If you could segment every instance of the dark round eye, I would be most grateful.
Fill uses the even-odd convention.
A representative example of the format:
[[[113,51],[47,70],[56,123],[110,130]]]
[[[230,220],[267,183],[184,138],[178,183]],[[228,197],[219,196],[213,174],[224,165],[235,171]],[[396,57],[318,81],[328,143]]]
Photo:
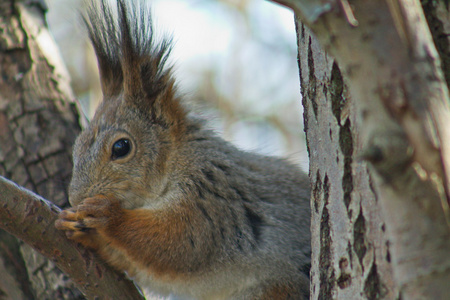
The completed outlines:
[[[130,152],[131,148],[131,144],[129,140],[127,139],[119,139],[113,144],[112,149],[112,160],[113,160],[124,157],[125,156]]]

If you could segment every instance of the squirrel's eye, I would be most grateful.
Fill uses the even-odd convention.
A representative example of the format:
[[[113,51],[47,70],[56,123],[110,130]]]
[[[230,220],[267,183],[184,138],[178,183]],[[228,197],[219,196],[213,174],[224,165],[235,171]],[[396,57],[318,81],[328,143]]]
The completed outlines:
[[[114,160],[125,156],[129,153],[131,148],[131,144],[129,140],[127,139],[120,139],[114,143],[112,147],[112,160]]]

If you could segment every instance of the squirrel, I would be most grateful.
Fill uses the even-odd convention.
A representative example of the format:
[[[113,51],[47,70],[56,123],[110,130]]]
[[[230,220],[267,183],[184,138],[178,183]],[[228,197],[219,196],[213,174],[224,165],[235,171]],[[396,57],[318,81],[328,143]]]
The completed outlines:
[[[103,99],[89,125],[76,139],[73,151],[73,174],[69,188],[69,200],[72,207],[61,212],[55,226],[66,233],[67,237],[94,251],[115,268],[125,272],[143,288],[159,295],[174,295],[182,298],[197,299],[309,299],[310,241],[310,192],[308,176],[297,167],[280,158],[269,157],[240,150],[205,127],[202,120],[190,115],[177,92],[172,70],[166,63],[171,49],[170,38],[155,43],[149,10],[142,5],[130,4],[123,0],[118,0],[114,6],[104,0],[91,4],[83,18],[98,61]]]

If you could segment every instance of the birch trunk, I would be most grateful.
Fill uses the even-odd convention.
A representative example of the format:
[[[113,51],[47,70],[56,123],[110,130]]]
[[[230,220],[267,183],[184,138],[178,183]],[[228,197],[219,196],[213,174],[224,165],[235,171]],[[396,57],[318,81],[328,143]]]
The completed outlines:
[[[448,145],[450,141],[448,80],[449,76],[449,10],[442,1],[423,1],[427,20],[418,1],[369,1],[354,1],[279,1],[294,8],[298,16],[297,23],[301,85],[303,98],[305,127],[310,159],[310,176],[312,183],[312,260],[311,283],[312,299],[447,299],[450,294],[450,252],[448,163],[450,159]],[[324,47],[335,59],[325,55]]]

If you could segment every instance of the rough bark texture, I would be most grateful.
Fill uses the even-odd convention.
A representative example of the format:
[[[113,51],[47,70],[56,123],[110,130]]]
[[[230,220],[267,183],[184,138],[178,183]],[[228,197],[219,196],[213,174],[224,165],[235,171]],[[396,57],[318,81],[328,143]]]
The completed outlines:
[[[65,237],[64,233],[56,229],[54,225],[60,209],[52,203],[18,186],[5,178],[0,177],[0,189],[2,193],[0,213],[1,227],[22,240],[48,258],[53,262],[73,280],[88,299],[144,299],[131,280],[125,278],[124,274],[113,270],[92,253],[80,245],[76,245]]]
[[[72,144],[80,129],[77,112],[69,85],[69,80],[56,47],[45,26],[41,1],[0,1],[0,174],[29,189],[53,201],[56,206],[16,186],[0,176],[0,227],[22,239],[25,243],[0,229],[0,299],[84,299],[83,293],[88,299],[144,299],[132,282],[102,262],[89,251],[66,239],[63,232],[57,231],[54,225],[60,207],[68,206],[67,187],[72,171]],[[66,272],[61,272],[57,266]]]
[[[312,299],[354,299],[355,297],[365,299],[394,299],[398,297],[398,293],[393,282],[390,249],[390,244],[385,232],[386,228],[366,164],[357,160],[355,155],[361,146],[355,126],[355,110],[354,103],[344,82],[340,69],[332,58],[326,55],[308,28],[299,23],[298,32],[300,77],[303,97],[305,129],[310,160],[310,175],[312,187],[312,244],[313,250],[311,280]]]
[[[45,27],[42,7],[37,2],[29,1],[27,7],[21,1],[10,1],[2,0],[0,4],[0,126],[0,174],[52,200],[59,206],[63,207],[67,205],[66,189],[71,173],[71,145],[80,128],[78,124],[78,116],[71,101],[72,97],[68,84],[68,78],[65,74],[57,52],[52,52],[55,47]],[[35,252],[31,247],[2,231],[0,235],[0,294],[3,299],[73,299],[80,298],[81,294],[62,272],[57,269],[54,264]]]
[[[436,47],[442,64],[442,68],[446,81],[448,87],[450,87],[450,12],[449,1],[443,1],[423,0],[421,1],[425,16],[428,24]]]
[[[439,52],[435,49],[418,1],[352,1],[346,8],[347,1],[336,1],[331,13],[325,12],[314,22],[309,24],[317,39],[297,20],[299,43],[299,60],[303,100],[305,108],[305,127],[310,158],[310,175],[312,182],[313,234],[312,299],[351,299],[356,297],[364,299],[446,299],[450,293],[450,229],[446,219],[448,198],[449,125],[448,68],[448,6],[438,1],[423,2]],[[326,48],[336,60],[326,57],[319,44]]]

